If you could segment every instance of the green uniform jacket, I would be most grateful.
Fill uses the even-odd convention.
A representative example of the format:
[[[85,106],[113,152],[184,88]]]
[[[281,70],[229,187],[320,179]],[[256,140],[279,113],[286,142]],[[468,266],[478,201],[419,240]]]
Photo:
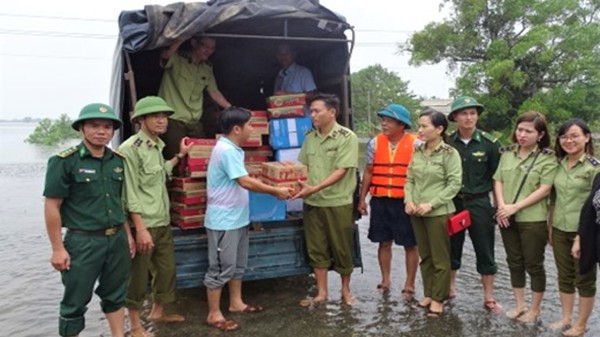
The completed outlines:
[[[50,158],[48,162],[45,185],[43,196],[50,198],[62,198],[63,200],[60,211],[62,226],[71,229],[94,231],[122,225],[126,219],[121,198],[124,176],[124,169],[125,165],[123,157],[106,146],[103,158],[94,158],[82,142],[81,143]]]
[[[477,129],[468,144],[465,144],[460,138],[458,131],[450,135],[449,145],[457,149],[461,157],[463,169],[461,194],[479,194],[491,191],[493,187],[493,181],[492,177],[498,166],[500,158],[500,151],[499,153],[500,144],[498,140],[486,132]]]
[[[554,180],[554,191],[553,195],[555,204],[553,220],[553,227],[565,232],[577,232],[579,225],[579,219],[582,206],[589,195],[591,190],[594,178],[600,170],[600,163],[597,159],[588,156],[584,154],[573,167],[569,169],[567,165],[567,157],[563,158],[559,163]]]
[[[409,165],[405,188],[405,203],[412,202],[416,205],[423,203],[431,203],[433,208],[430,212],[424,215],[426,217],[434,217],[453,213],[456,209],[452,200],[460,190],[462,173],[461,160],[460,156],[457,150],[448,144],[441,142],[433,151],[429,156],[425,153],[426,144],[420,145],[415,151],[411,162]]]
[[[167,177],[171,175],[173,167],[170,161],[164,161],[162,151],[165,142],[157,138],[156,142],[150,139],[142,130],[124,142],[119,149],[127,158],[125,190],[124,198],[126,210],[130,213],[136,213],[140,214],[147,228],[163,226],[170,224],[169,209],[169,199],[166,187]]]
[[[317,207],[333,207],[351,204],[353,200],[353,193],[356,187],[357,182],[356,175],[356,170],[358,166],[358,138],[352,131],[336,123],[330,133],[324,137],[316,130],[311,131],[306,135],[298,160],[302,163],[308,166],[308,185],[317,185],[328,177],[336,170],[342,168],[348,169],[343,178],[334,184],[312,195],[304,200],[305,203]]]
[[[518,145],[511,145],[500,149],[501,155],[499,166],[494,176],[494,180],[502,182],[503,186],[503,196],[505,204],[513,204],[519,187],[535,156],[539,149],[535,149],[525,158],[518,157]],[[540,187],[540,185],[553,185],[554,179],[558,162],[553,150],[547,149],[543,149],[539,155],[524,184],[522,189],[518,197],[517,202],[524,199]],[[539,222],[547,220],[548,206],[548,198],[542,198],[541,200],[523,209],[516,213],[515,218],[516,222]]]

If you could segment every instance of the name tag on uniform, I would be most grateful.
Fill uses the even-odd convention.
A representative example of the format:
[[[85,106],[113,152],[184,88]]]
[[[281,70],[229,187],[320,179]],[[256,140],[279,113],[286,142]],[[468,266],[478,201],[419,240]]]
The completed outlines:
[[[96,174],[96,170],[94,169],[85,169],[81,168],[83,169],[79,169],[79,173],[92,174]]]

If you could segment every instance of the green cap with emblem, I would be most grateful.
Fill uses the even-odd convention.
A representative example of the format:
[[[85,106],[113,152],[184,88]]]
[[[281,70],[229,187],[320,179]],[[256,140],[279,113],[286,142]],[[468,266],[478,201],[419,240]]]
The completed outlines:
[[[172,115],[174,113],[174,109],[169,106],[163,98],[156,96],[148,96],[141,99],[136,103],[134,113],[131,118],[132,123],[138,118],[147,115],[162,112]]]
[[[108,105],[100,103],[93,103],[87,105],[83,107],[79,114],[78,118],[72,123],[72,128],[79,131],[80,125],[82,121],[93,119],[107,119],[112,121],[115,129],[121,128],[122,122],[115,114],[113,109]]]
[[[466,108],[476,108],[479,115],[484,111],[484,107],[482,104],[478,103],[476,99],[472,97],[468,96],[460,96],[453,101],[450,114],[448,116],[449,121],[455,122],[454,115],[457,112]]]
[[[410,113],[407,108],[402,105],[398,104],[391,104],[377,112],[377,116],[385,116],[396,120],[406,125],[406,129],[410,129],[412,127],[412,123],[410,119]]]

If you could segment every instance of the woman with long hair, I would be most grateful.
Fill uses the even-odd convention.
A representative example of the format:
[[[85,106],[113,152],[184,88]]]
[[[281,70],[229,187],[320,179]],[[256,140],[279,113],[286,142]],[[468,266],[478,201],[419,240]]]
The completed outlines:
[[[451,269],[450,260],[450,241],[446,231],[447,218],[456,210],[452,200],[461,188],[462,176],[461,160],[458,151],[444,141],[448,121],[443,113],[433,110],[427,110],[420,115],[418,123],[419,127],[418,132],[423,142],[414,152],[408,170],[405,186],[405,205],[406,213],[410,215],[420,257],[420,267],[423,281],[424,297],[419,303],[420,306],[428,308],[428,317],[437,318],[443,311],[443,301],[449,298],[450,276]]]
[[[545,117],[540,112],[528,111],[519,116],[512,137],[513,145],[501,148],[501,157],[498,169],[494,175],[494,191],[497,209],[496,218],[500,227],[507,258],[516,306],[507,312],[508,317],[525,323],[536,321],[541,312],[541,303],[546,285],[546,278],[544,266],[544,252],[548,237],[547,217],[548,213],[547,198],[551,190],[557,166],[557,161],[553,151],[549,149],[550,137]],[[528,310],[526,307],[525,297],[526,273],[531,277],[532,302]]]
[[[584,333],[593,307],[596,290],[596,268],[594,264],[585,274],[580,274],[579,262],[571,253],[572,245],[580,239],[577,233],[580,218],[581,208],[591,191],[594,178],[600,170],[600,162],[592,157],[594,152],[590,129],[586,123],[580,119],[569,119],[559,128],[555,144],[556,154],[559,160],[559,164],[554,181],[555,202],[550,218],[551,230],[550,241],[552,245],[558,276],[558,282],[562,312],[562,318],[549,326],[553,330],[560,330],[570,327],[562,334],[566,336],[578,336]],[[572,320],[576,289],[579,295],[579,315],[573,326]]]

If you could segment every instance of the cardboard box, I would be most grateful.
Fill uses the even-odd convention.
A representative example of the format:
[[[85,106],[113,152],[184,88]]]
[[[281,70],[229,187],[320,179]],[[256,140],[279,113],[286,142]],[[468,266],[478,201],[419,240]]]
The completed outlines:
[[[217,142],[217,140],[212,138],[208,139],[188,138],[186,142],[186,144],[202,145],[207,146],[215,146]]]
[[[267,120],[265,119],[264,121],[258,122],[250,121],[250,124],[253,128],[253,133],[263,135],[268,135],[269,133],[269,125]]]
[[[250,148],[260,147],[263,145],[262,142],[262,135],[257,133],[253,132],[247,140],[241,144],[240,143],[241,147],[252,147]],[[224,134],[217,134],[216,137],[217,139],[221,138]]]
[[[306,94],[293,94],[291,95],[284,95],[272,96],[267,99],[267,104],[269,108],[277,108],[291,106],[306,105]]]
[[[206,180],[204,179],[193,178],[183,177],[173,177],[171,181],[169,182],[168,186],[170,191],[186,192],[191,191],[206,190]]]
[[[189,192],[185,193],[179,192],[172,192],[171,195],[170,200],[175,203],[180,203],[186,205],[192,205],[205,204],[207,200],[206,191],[200,191],[196,192]]]
[[[265,118],[266,119],[268,115],[266,110],[252,110],[251,113],[251,121],[252,119],[256,119]]]
[[[285,201],[277,199],[277,198],[268,194],[258,193],[250,191],[249,194],[250,221],[256,222],[259,221],[263,222],[268,221],[273,221],[284,220],[286,217],[286,205]]]
[[[275,151],[275,155],[274,157],[276,161],[288,161],[299,162],[298,159],[299,153],[300,155],[301,148],[292,148],[288,149],[280,149]]]
[[[261,163],[246,163],[245,166],[247,173],[248,171],[249,176],[255,178],[259,179],[261,175],[262,171],[262,167]]]
[[[296,162],[288,161],[282,161],[280,162],[270,162],[262,163],[262,175],[264,178],[274,182],[281,182],[303,180],[307,180],[307,167],[304,165]]]
[[[313,128],[311,119],[304,117],[302,118],[296,118],[276,119],[269,121],[270,129],[269,140],[273,149],[283,149],[301,147],[305,138],[305,134]]]
[[[305,117],[305,109],[303,105],[293,106],[277,108],[268,108],[269,114],[269,118],[271,119],[284,118]]]
[[[204,226],[204,215],[197,215],[195,216],[179,217],[175,216],[174,218],[172,215],[171,220],[172,224],[173,224],[184,230],[189,229],[200,228]]]

